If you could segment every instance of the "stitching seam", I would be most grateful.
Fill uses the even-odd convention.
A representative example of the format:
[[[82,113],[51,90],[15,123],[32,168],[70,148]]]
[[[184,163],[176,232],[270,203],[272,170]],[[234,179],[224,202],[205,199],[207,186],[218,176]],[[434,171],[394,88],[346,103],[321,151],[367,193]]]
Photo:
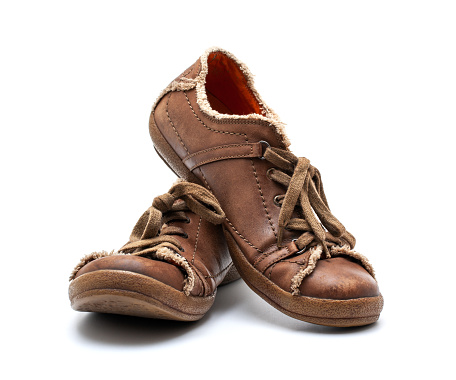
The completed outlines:
[[[204,277],[206,278],[210,278],[214,279],[219,276],[223,273],[233,265],[233,263],[231,263],[223,269],[218,273],[214,275],[206,276]]]
[[[230,145],[224,145],[216,147],[210,148],[203,150],[199,151],[189,155],[183,159],[183,161],[187,160],[195,156],[203,153],[207,153],[207,152],[225,148],[230,147],[234,147],[232,148],[238,147],[242,147],[247,146],[244,144],[234,144]],[[251,154],[253,153],[253,148],[254,147],[250,146]]]
[[[256,170],[253,160],[253,158],[251,161],[254,173],[255,178],[257,183],[258,189],[262,200],[263,206],[267,216],[267,218],[274,234],[277,239],[277,234],[273,224],[272,221],[272,220],[265,202],[265,200],[261,187]]]
[[[194,65],[192,65],[192,66],[188,72],[181,75],[181,78],[186,77],[193,71],[194,67]]]
[[[239,133],[224,131],[216,130],[209,127],[203,122],[195,112],[191,104],[187,95],[186,91],[182,91],[184,94],[187,100],[187,102],[192,111],[194,115],[201,124],[207,129],[214,132],[219,133],[225,134],[242,136],[246,136],[246,134],[244,133]]]
[[[169,122],[177,136],[180,142],[187,152],[188,154],[189,152],[187,148],[183,142],[172,121],[169,114],[168,109],[169,102],[172,92],[170,92],[166,105],[166,112]]]
[[[197,231],[195,243],[193,255],[192,260],[192,264],[194,263],[197,247],[199,237],[200,229],[201,225],[202,217],[200,217]]]
[[[210,186],[207,181],[207,180],[202,170],[200,169],[202,168],[199,168],[199,172],[200,172],[207,187],[211,192],[212,194],[212,190]]]
[[[290,263],[294,263],[300,265],[306,265],[306,260],[305,259],[294,261],[286,261]]]
[[[274,253],[279,251],[280,249],[277,250],[272,252],[266,255],[261,257],[255,261],[254,265],[255,267],[264,260]],[[275,260],[281,261],[281,257],[287,256],[289,254],[289,250],[288,247],[285,247],[286,251],[286,253],[283,253],[278,256]]]
[[[270,267],[267,269],[271,268],[270,269],[268,276],[268,279],[271,279],[272,272],[274,268],[278,263],[277,262],[275,263]]]
[[[251,154],[245,154],[241,155],[225,156],[222,156],[211,159],[206,160],[196,164],[188,170],[192,171],[197,167],[204,165],[204,164],[213,162],[218,161],[221,159],[225,159],[240,158],[245,157],[249,158]]]
[[[258,248],[249,241],[241,234],[240,234],[231,222],[230,222],[228,218],[226,218],[227,221],[233,230],[249,245],[253,248],[257,250],[259,253],[263,253],[263,251]]]

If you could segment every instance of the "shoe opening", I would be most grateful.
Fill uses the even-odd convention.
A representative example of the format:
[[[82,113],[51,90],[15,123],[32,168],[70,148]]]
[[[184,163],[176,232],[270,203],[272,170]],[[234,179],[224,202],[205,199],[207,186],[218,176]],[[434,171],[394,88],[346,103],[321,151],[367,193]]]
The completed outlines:
[[[239,115],[259,114],[264,115],[258,101],[247,84],[247,79],[236,62],[221,52],[211,52],[208,57],[208,72],[205,87],[208,101],[212,109],[222,114]]]

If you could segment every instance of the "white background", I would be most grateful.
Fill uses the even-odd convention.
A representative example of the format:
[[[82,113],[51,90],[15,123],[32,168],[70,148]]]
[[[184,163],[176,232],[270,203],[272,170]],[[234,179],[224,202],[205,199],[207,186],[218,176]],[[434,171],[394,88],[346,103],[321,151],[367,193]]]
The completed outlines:
[[[275,2],[81,1],[0,1],[0,49],[1,267],[2,379],[50,378],[55,379],[207,379],[230,378],[275,379],[454,378],[454,338],[455,193],[456,63],[456,4],[451,1],[353,1]],[[294,154],[308,157],[321,172],[332,211],[358,239],[357,248],[373,262],[386,303],[379,322],[369,327],[342,330],[303,323],[281,314],[256,296],[241,281],[220,289],[213,309],[198,323],[180,323],[78,313],[71,309],[67,294],[69,273],[82,255],[97,250],[118,248],[125,243],[136,220],[156,196],[167,191],[175,177],[153,151],[148,132],[149,109],[160,91],[210,46],[227,48],[250,67],[263,98],[285,121]]]

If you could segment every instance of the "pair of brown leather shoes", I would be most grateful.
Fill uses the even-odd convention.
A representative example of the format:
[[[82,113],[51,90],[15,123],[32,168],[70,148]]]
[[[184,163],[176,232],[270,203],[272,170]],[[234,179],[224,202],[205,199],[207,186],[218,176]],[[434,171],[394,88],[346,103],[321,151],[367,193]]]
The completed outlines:
[[[291,153],[283,125],[276,114],[267,106],[254,88],[252,76],[247,67],[228,52],[218,48],[208,50],[162,92],[153,107],[149,127],[154,146],[160,156],[177,175],[184,180],[173,186],[169,192],[157,198],[136,224],[128,243],[117,252],[94,253],[82,259],[71,276],[70,297],[73,309],[84,311],[95,311],[188,321],[200,319],[212,305],[218,285],[242,278],[260,297],[285,314],[304,321],[329,326],[358,326],[374,323],[378,318],[384,304],[372,268],[364,256],[354,250],[355,239],[331,213],[323,189],[320,173],[307,159]]]

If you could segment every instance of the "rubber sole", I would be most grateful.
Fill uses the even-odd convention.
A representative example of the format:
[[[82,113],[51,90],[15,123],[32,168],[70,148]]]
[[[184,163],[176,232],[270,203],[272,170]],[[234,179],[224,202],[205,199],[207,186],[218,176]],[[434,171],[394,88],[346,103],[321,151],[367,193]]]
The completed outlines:
[[[224,232],[232,259],[237,270],[243,279],[252,290],[271,305],[285,314],[302,321],[328,326],[341,327],[348,327],[368,325],[377,321],[383,306],[383,296],[370,297],[346,300],[321,299],[302,296],[294,296],[273,283],[254,268],[248,261],[230,233],[225,228]],[[151,117],[149,126],[150,134],[156,150],[160,157],[171,169],[178,176],[188,181],[204,185],[184,164],[163,136]]]
[[[106,313],[127,315],[147,318],[164,319],[180,321],[195,321],[201,319],[214,303],[216,292],[208,297],[187,296],[182,292],[150,277],[128,271],[112,270],[99,270],[81,275],[71,282],[69,288],[69,296],[72,308],[77,311]],[[228,272],[222,285],[231,282],[239,278],[238,272],[233,269]]]
[[[195,321],[201,319],[214,303],[216,291],[211,296],[205,297],[186,296],[182,292],[152,278],[132,272],[115,270],[100,270],[81,275],[71,282],[69,288],[69,296],[72,308],[77,311],[118,314],[150,318],[183,321]],[[190,182],[201,183],[182,163],[176,154],[171,165],[162,156],[170,157],[174,152],[156,127],[151,133],[152,139],[158,143],[154,146],[159,156],[174,173]],[[220,285],[224,285],[239,279],[240,275],[233,264]]]

